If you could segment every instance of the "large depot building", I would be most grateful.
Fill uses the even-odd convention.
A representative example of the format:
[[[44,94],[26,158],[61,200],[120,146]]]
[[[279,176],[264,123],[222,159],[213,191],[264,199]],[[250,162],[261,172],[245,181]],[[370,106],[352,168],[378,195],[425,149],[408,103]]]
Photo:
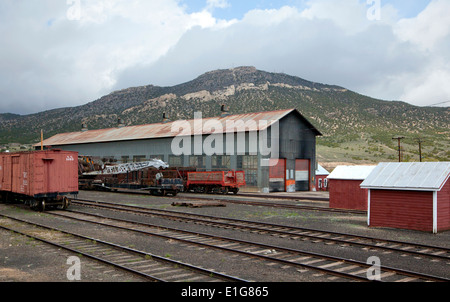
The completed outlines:
[[[81,155],[102,157],[121,163],[136,161],[143,161],[156,158],[162,159],[172,167],[196,167],[202,170],[217,170],[232,169],[245,171],[247,187],[242,190],[263,192],[284,191],[309,191],[315,181],[316,161],[316,137],[322,135],[297,109],[275,111],[233,115],[223,114],[219,117],[211,118],[202,118],[200,113],[193,120],[183,121],[164,121],[160,123],[125,127],[119,125],[115,128],[91,130],[85,128],[78,132],[59,134],[43,141],[44,148],[49,148],[76,151]],[[40,148],[42,144],[37,144],[35,148]]]

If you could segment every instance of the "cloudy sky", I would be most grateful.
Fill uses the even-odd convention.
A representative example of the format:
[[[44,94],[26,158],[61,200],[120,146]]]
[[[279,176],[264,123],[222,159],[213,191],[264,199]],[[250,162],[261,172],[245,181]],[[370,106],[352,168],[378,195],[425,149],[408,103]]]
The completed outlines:
[[[270,72],[281,72],[317,82],[342,86],[362,94],[386,100],[402,100],[418,106],[432,105],[450,101],[450,0],[172,0],[0,0],[0,113],[28,114],[50,109],[85,104],[113,91],[134,86],[147,85],[171,86],[191,80],[207,71],[242,66],[252,66]]]

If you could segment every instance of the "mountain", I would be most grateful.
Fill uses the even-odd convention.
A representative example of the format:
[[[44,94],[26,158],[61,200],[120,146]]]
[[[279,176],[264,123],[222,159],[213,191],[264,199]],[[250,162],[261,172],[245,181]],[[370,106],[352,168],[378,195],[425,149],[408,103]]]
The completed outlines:
[[[428,160],[450,160],[450,108],[436,107],[418,107],[403,102],[379,100],[358,94],[342,87],[311,82],[297,77],[284,74],[261,71],[253,67],[241,67],[233,69],[217,70],[206,73],[191,81],[171,87],[161,87],[152,85],[130,88],[114,92],[99,99],[82,106],[56,109],[26,116],[0,114],[0,143],[16,142],[23,143],[34,143],[39,141],[42,128],[46,138],[62,132],[79,131],[83,122],[91,129],[116,127],[118,118],[123,119],[125,125],[134,125],[160,122],[164,111],[171,120],[192,119],[195,111],[202,111],[203,117],[220,116],[220,104],[226,104],[232,113],[242,113],[280,109],[296,108],[325,135],[318,139],[318,157],[321,162],[335,162],[372,163],[382,161],[398,161],[397,148],[397,141],[391,138],[400,135],[407,137],[402,141],[405,160],[417,161],[419,151],[417,139],[423,141],[423,159]]]

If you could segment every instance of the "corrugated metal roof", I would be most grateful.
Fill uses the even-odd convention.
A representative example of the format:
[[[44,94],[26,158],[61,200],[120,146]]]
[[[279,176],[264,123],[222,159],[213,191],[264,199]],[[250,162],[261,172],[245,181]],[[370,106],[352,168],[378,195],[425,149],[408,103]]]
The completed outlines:
[[[46,146],[55,146],[92,143],[119,141],[136,140],[158,138],[165,138],[179,136],[183,132],[183,128],[177,127],[177,123],[183,122],[190,126],[191,132],[184,135],[207,135],[213,133],[224,133],[252,131],[261,131],[266,129],[285,116],[292,112],[296,112],[310,125],[311,129],[317,133],[317,135],[321,135],[319,131],[312,126],[296,109],[284,110],[234,115],[230,115],[225,117],[202,118],[203,127],[193,123],[197,120],[177,121],[162,123],[115,128],[92,130],[68,133],[58,134],[48,139],[44,140],[43,144]],[[207,129],[218,121],[222,126],[222,131],[218,131],[214,129]],[[34,146],[41,146],[39,143]],[[242,120],[243,124],[238,122]]]
[[[364,180],[373,170],[376,166],[337,166],[327,178],[330,179],[355,180]]]
[[[439,191],[450,177],[450,162],[415,162],[413,163],[380,163],[361,185],[361,188],[373,189],[410,190],[433,191]]]

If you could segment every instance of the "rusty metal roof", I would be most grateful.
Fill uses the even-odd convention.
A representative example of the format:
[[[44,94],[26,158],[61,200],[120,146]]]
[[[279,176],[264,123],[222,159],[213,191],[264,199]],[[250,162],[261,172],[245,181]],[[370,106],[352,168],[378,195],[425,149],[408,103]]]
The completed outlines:
[[[166,138],[184,135],[208,135],[214,133],[224,133],[261,131],[266,129],[290,113],[296,112],[318,136],[322,134],[313,126],[295,109],[276,111],[231,115],[223,117],[203,118],[201,119],[203,126],[199,123],[199,119],[176,121],[165,123],[161,123],[114,128],[95,130],[91,130],[59,134],[43,141],[44,146],[55,146],[120,141],[160,138]],[[41,146],[39,143],[34,146]],[[214,128],[216,125],[218,129]]]

